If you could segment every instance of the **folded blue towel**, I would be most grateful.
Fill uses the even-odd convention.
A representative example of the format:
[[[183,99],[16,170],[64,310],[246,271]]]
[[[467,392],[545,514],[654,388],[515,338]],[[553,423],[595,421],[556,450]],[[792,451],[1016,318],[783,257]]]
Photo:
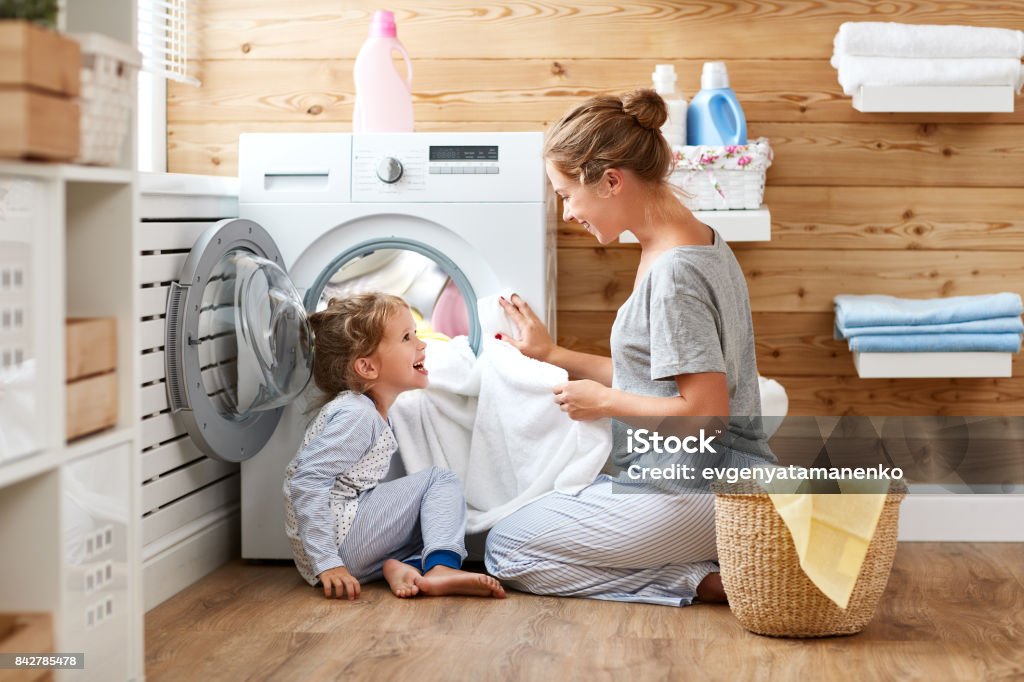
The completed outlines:
[[[1003,333],[1024,333],[1024,321],[1019,317],[1003,317],[984,320],[978,320],[945,324],[923,325],[900,325],[856,327],[842,329],[837,325],[834,329],[834,338],[841,339],[865,335],[894,335],[917,334],[963,333],[980,334]]]
[[[1019,351],[1021,346],[1021,334],[908,334],[906,335],[873,335],[855,336],[849,340],[849,348],[851,352],[1003,352],[1015,353]]]
[[[834,298],[837,325],[843,330],[856,327],[900,325],[921,325],[944,324],[1005,317],[1019,317],[1023,311],[1020,294],[1005,292],[988,295],[927,299],[903,299],[882,295],[839,295]]]

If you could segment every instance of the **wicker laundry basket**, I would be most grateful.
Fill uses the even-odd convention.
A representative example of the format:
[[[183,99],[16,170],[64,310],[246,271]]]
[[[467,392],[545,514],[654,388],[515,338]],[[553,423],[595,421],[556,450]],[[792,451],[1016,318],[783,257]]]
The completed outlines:
[[[871,620],[889,577],[896,549],[899,505],[906,493],[906,486],[900,481],[893,481],[847,608],[841,609],[818,589],[802,570],[789,530],[768,497],[756,483],[714,484],[711,489],[716,493],[716,533],[722,581],[733,613],[745,628],[757,634],[782,637],[816,637],[856,634]]]

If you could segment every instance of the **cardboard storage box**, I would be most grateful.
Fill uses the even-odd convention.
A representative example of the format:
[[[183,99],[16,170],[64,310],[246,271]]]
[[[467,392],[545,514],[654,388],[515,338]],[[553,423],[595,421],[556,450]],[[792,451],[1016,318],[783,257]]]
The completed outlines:
[[[80,116],[78,104],[73,100],[80,92],[81,57],[79,45],[76,41],[23,21],[0,21],[0,157],[70,160],[78,154],[80,143]]]
[[[54,640],[51,615],[47,613],[0,613],[0,653],[53,653]],[[24,682],[52,679],[52,670],[44,669],[7,669],[0,672],[0,678],[6,682]]]
[[[66,439],[72,440],[116,425],[118,420],[117,341],[117,318],[73,318],[66,320]]]

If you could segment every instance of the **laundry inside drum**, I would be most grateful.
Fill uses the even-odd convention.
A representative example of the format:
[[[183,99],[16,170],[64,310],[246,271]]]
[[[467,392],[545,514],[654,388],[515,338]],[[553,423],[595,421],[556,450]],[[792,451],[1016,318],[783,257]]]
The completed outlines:
[[[417,323],[417,334],[420,338],[447,339],[452,337],[469,335],[469,315],[465,297],[454,281],[434,260],[420,253],[408,249],[382,248],[352,259],[342,264],[330,277],[318,301],[317,310],[325,309],[331,298],[341,298],[372,291],[387,293],[402,297],[410,306]]]

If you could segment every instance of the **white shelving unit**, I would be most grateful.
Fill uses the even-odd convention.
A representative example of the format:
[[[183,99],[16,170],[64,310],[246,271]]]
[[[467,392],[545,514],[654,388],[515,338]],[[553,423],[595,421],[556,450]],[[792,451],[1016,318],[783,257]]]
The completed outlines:
[[[853,361],[860,378],[999,378],[1012,376],[1012,354],[993,352],[968,352],[860,353],[854,352]]]
[[[0,419],[12,420],[11,399],[32,415],[25,426],[17,422],[2,424],[9,434],[21,428],[19,453],[0,451],[0,602],[4,611],[43,611],[53,614],[55,651],[86,653],[86,670],[65,673],[66,679],[125,680],[143,677],[143,657],[138,469],[138,417],[135,345],[132,238],[137,209],[135,172],[126,170],[22,163],[0,162],[0,194],[28,197],[29,204],[8,210],[0,197],[0,243],[5,222],[21,213],[29,221],[19,243],[30,252],[24,273],[24,308],[33,332],[28,365],[22,365],[21,386],[1,385]],[[115,316],[118,330],[118,422],[113,428],[65,443],[65,317]]]
[[[134,120],[118,166],[113,168],[0,161],[0,288],[7,269],[15,286],[0,289],[0,323],[6,308],[13,324],[0,326],[0,604],[4,612],[48,612],[53,618],[54,652],[84,652],[85,670],[55,671],[57,680],[139,680],[144,678],[140,505],[138,364],[133,229],[138,217],[138,185],[135,170]],[[117,321],[118,420],[113,428],[66,443],[65,317],[114,317]],[[98,32],[135,45],[136,0],[78,0],[65,4],[60,27],[69,32]]]
[[[1014,89],[1010,86],[865,86],[860,87],[853,97],[853,107],[862,112],[996,113],[1012,113],[1014,109]]]
[[[694,211],[693,215],[700,221],[713,228],[728,242],[755,241],[771,241],[771,219],[770,212],[766,205],[762,204],[759,209],[742,210]],[[619,236],[619,243],[637,243],[636,237],[630,232],[626,231]]]

